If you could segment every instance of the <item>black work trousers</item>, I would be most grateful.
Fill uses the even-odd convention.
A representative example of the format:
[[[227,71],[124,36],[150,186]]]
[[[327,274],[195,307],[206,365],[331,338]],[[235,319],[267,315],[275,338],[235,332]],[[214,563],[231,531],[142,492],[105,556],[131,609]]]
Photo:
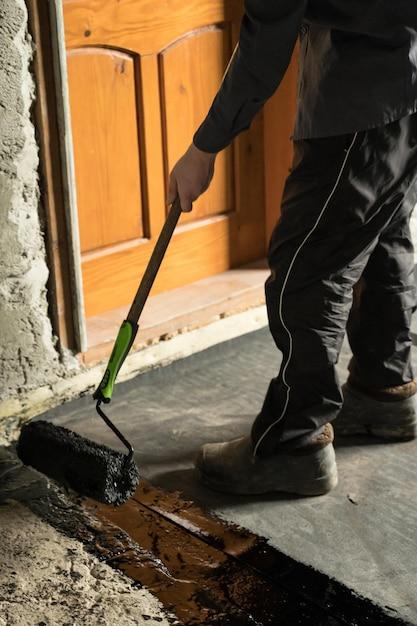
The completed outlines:
[[[295,141],[293,166],[285,185],[281,214],[270,240],[268,262],[271,272],[265,284],[266,301],[270,331],[283,357],[279,373],[270,382],[262,408],[252,427],[252,438],[255,455],[264,456],[302,445],[327,422],[334,420],[343,403],[341,388],[335,368],[346,331],[353,354],[349,369],[363,385],[377,389],[411,382],[415,375],[411,361],[411,317],[416,307],[416,292],[414,278],[414,252],[410,231],[410,217],[417,198],[417,113],[384,126],[347,135]]]

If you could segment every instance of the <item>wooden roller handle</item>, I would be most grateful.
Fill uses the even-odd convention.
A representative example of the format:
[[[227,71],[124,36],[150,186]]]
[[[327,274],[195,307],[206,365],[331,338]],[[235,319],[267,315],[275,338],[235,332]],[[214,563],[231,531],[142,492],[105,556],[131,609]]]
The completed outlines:
[[[171,207],[161,232],[155,246],[145,271],[126,319],[134,324],[137,324],[155,279],[169,243],[182,211],[178,195]]]

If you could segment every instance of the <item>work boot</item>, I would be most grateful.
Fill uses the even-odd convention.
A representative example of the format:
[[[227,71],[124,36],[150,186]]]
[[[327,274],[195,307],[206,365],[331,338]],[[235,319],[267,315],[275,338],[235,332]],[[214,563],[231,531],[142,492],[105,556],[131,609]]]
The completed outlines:
[[[228,442],[205,444],[199,451],[195,465],[201,482],[215,490],[235,494],[261,494],[271,492],[285,492],[308,496],[320,495],[326,493],[336,486],[338,480],[334,449],[332,444],[333,438],[333,429],[331,424],[326,424],[319,435],[307,446],[290,451],[281,452],[266,458],[254,457],[251,436],[243,436]]]
[[[417,434],[417,381],[413,381],[404,385],[380,390],[360,388],[358,384],[349,379],[342,387],[344,399],[343,406],[333,424],[336,436],[363,434],[371,435],[392,441],[401,441],[413,439]]]

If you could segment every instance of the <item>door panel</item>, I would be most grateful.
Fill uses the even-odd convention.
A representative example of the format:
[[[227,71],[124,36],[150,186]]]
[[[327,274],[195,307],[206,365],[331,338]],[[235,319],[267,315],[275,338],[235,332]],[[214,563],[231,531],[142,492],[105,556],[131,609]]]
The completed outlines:
[[[188,147],[189,141],[209,108],[219,86],[224,70],[232,53],[230,28],[216,27],[193,32],[185,36],[166,48],[159,56],[163,107],[162,120],[164,135],[165,170],[168,176],[169,170]],[[193,212],[183,215],[182,223],[191,222],[213,215],[225,213],[234,210],[233,185],[233,162],[231,150],[219,153],[216,162],[216,174],[210,187],[210,193],[202,195],[193,205]],[[205,61],[202,68],[202,61],[209,59],[209,63]]]
[[[82,265],[86,313],[92,315],[129,303],[132,299],[166,215],[165,197],[169,171],[191,142],[193,134],[205,115],[218,88],[237,39],[243,4],[240,0],[169,0],[162,2],[146,0],[64,0],[64,12],[72,122],[74,136],[77,196],[83,252]],[[252,127],[217,157],[215,173],[210,189],[194,203],[193,213],[182,215],[152,293],[183,285],[261,257],[265,252],[263,122],[261,113],[252,123]]]
[[[137,119],[136,114],[135,71],[133,58],[122,52],[104,48],[80,48],[69,51],[67,64],[69,79],[71,85],[70,100],[72,120],[79,214],[81,250],[85,252],[113,244],[143,237],[143,226]]]

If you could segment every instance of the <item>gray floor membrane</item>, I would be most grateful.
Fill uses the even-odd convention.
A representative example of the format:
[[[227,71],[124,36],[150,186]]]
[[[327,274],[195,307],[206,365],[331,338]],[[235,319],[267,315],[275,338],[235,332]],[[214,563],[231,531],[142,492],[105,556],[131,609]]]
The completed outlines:
[[[272,545],[299,561],[311,565],[385,608],[390,613],[417,625],[417,442],[386,444],[379,442],[370,443],[358,438],[336,442],[340,485],[330,494],[316,498],[273,496],[252,498],[227,496],[212,492],[197,483],[192,468],[194,453],[203,442],[223,440],[247,432],[262,402],[269,380],[279,370],[280,358],[267,328],[219,345],[164,368],[152,371],[126,383],[117,385],[108,413],[133,444],[142,474],[154,484],[170,490],[179,490],[187,497],[209,508],[225,519],[239,524],[269,539]],[[83,397],[43,416],[95,440],[117,447],[114,437],[96,415],[91,397]],[[339,366],[341,380],[345,380],[349,349],[345,343]]]

